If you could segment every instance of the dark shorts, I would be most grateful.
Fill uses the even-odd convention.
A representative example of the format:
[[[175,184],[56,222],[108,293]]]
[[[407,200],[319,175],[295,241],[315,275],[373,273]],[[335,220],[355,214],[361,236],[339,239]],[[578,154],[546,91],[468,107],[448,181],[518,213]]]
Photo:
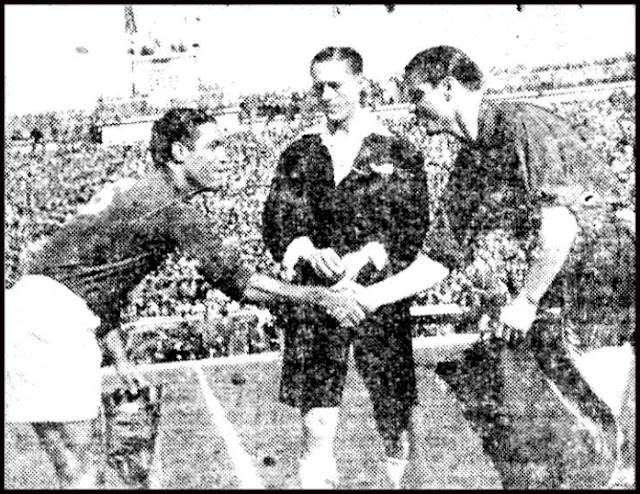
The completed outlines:
[[[362,324],[357,330],[342,328],[326,316],[307,309],[296,309],[283,321],[285,325],[285,344],[280,392],[280,400],[289,405],[300,408],[304,412],[315,407],[339,407],[347,375],[350,345],[353,344],[356,366],[369,392],[378,428],[383,438],[393,438],[408,427],[412,407],[418,403],[412,347],[411,322],[406,304],[384,308]]]

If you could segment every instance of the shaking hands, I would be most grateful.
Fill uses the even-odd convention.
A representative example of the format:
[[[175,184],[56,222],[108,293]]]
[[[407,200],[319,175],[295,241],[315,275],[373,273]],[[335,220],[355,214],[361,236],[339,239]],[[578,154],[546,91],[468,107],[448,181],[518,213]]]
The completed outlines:
[[[364,267],[371,263],[378,271],[383,269],[388,261],[388,256],[383,245],[377,242],[370,242],[359,250],[347,254],[341,257],[331,248],[317,249],[308,237],[300,237],[289,245],[282,262],[286,276],[290,281],[295,273],[295,266],[301,261],[307,262],[318,275],[335,283],[331,289],[319,289],[317,303],[327,314],[335,319],[344,327],[355,327],[374,310],[367,304],[363,287],[354,282]]]

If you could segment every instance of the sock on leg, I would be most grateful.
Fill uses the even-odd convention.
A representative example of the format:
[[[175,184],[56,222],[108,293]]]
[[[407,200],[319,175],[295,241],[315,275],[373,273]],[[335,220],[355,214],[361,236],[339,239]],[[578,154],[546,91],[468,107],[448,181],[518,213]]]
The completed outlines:
[[[408,463],[408,460],[404,459],[400,459],[391,457],[386,457],[385,460],[387,472],[390,479],[393,485],[393,489],[400,489],[401,481]]]
[[[338,407],[333,408],[313,408],[303,415],[303,426],[305,441],[303,458],[299,461],[300,467],[299,474],[303,489],[330,489],[336,487],[338,479],[336,464],[332,449],[338,418]]]
[[[338,479],[336,463],[331,451],[322,450],[320,451],[315,451],[299,461],[299,472],[302,489],[331,489],[336,487]]]

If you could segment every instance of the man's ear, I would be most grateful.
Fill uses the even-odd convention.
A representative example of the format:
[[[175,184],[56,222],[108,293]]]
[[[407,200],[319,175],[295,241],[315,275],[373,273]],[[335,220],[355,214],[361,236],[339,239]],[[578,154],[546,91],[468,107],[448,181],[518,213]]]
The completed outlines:
[[[171,177],[171,180],[176,187],[182,190],[186,190],[187,185],[184,167],[180,163],[175,161],[170,162],[166,163],[166,169],[168,170]]]
[[[174,141],[171,146],[171,150],[172,160],[175,162],[179,163],[183,163],[188,153],[186,146],[182,143],[178,141]]]

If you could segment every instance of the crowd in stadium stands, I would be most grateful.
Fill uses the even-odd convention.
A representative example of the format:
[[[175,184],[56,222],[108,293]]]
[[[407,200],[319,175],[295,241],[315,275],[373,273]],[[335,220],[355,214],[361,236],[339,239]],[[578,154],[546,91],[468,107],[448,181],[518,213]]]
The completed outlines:
[[[153,117],[162,113],[162,109],[154,106],[145,98],[125,100],[118,99],[110,100],[104,100],[100,98],[94,110],[92,115],[97,121],[106,123],[121,122],[136,118],[149,117]]]
[[[36,115],[11,116],[7,122],[9,141],[15,143],[28,142],[34,131],[42,132],[42,141],[67,145],[78,141],[81,137],[88,136],[93,142],[100,143],[99,127],[104,123],[122,122],[131,119],[157,116],[164,110],[155,106],[146,97],[130,99],[99,99],[92,112],[73,111],[69,112],[52,112]],[[531,68],[520,65],[513,67],[491,69],[487,82],[489,93],[541,91],[614,82],[635,81],[635,54],[628,54],[624,57],[607,58],[598,61],[559,65],[548,65]],[[292,90],[243,95],[238,101],[229,101],[220,85],[201,85],[192,103],[205,103],[209,108],[239,107],[241,122],[263,117],[269,120],[281,115],[288,121],[292,121],[298,113],[304,115],[309,105],[307,95]],[[372,108],[402,102],[400,79],[394,76],[385,82],[367,80],[362,103]]]
[[[596,61],[561,65],[548,65],[531,68],[520,66],[491,70],[491,76],[488,80],[488,92],[514,92],[543,91],[614,82],[626,82],[635,80],[635,56],[630,54],[623,58],[609,58]],[[281,114],[291,120],[298,113],[304,112],[305,96],[295,92],[284,92],[246,95],[240,103],[242,120],[264,117],[271,119]],[[385,105],[397,103],[402,100],[399,78],[393,77],[384,83],[367,79],[362,103],[373,108]]]
[[[298,113],[304,115],[308,111],[312,111],[309,95],[294,91],[282,91],[278,92],[270,92],[259,94],[251,94],[243,96],[239,104],[240,110],[240,121],[246,121],[258,118],[264,118],[271,120],[278,116],[283,116],[288,121],[292,121]],[[398,99],[397,93],[398,87],[394,78],[384,85],[374,80],[366,79],[361,102],[365,106],[375,108],[379,106],[396,103]]]
[[[41,241],[74,216],[78,208],[106,185],[122,178],[140,176],[147,167],[146,142],[130,146],[97,146],[88,140],[78,142],[71,148],[61,148],[55,151],[40,149],[34,152],[8,147],[5,152],[5,288],[15,282],[20,274],[20,261]],[[226,144],[238,171],[231,188],[217,193],[209,193],[195,199],[205,215],[224,227],[227,233],[244,239],[245,256],[254,261],[260,271],[278,274],[276,265],[266,252],[261,240],[259,226],[261,209],[265,200],[273,170],[280,152],[300,131],[300,121],[252,128],[229,135]],[[132,294],[130,304],[123,312],[123,322],[146,316],[193,316],[213,318],[225,316],[239,308],[221,294],[210,289],[194,270],[194,263],[175,254],[155,273],[147,277]],[[615,94],[607,100],[558,103],[555,108],[577,127],[590,145],[605,158],[616,172],[631,204],[635,204],[635,101],[623,94]],[[387,121],[393,131],[405,136],[423,150],[435,208],[457,150],[457,145],[445,136],[428,137],[407,120]],[[420,298],[418,302],[437,303],[474,303],[469,297],[471,282],[465,273],[460,273]]]
[[[626,82],[635,80],[635,54],[628,54],[624,57],[608,58],[592,62],[587,62],[559,65],[548,65],[532,68],[521,65],[505,68],[495,68],[490,71],[491,76],[488,80],[489,92],[510,92],[541,91],[616,82]]]

